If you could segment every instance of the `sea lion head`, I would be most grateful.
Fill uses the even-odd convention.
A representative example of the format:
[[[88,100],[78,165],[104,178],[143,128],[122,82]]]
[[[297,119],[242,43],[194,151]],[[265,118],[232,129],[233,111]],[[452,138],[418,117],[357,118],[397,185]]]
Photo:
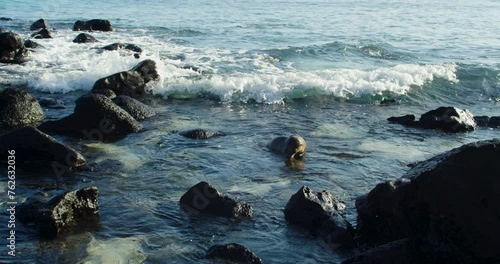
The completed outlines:
[[[286,140],[286,144],[284,153],[287,159],[302,159],[306,151],[306,143],[304,139],[300,136],[295,134],[296,135],[292,135]]]

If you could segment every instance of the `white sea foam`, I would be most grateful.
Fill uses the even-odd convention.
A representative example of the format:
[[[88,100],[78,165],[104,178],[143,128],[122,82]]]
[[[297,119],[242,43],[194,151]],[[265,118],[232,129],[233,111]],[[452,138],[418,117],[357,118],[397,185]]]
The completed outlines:
[[[121,32],[109,33],[91,32],[101,43],[77,44],[71,42],[78,33],[68,30],[60,30],[53,33],[53,39],[37,40],[46,49],[37,49],[28,60],[27,64],[4,67],[0,70],[8,73],[12,81],[16,80],[38,90],[54,93],[64,93],[76,90],[90,90],[96,80],[114,73],[130,69],[142,59],[152,59],[156,61],[161,79],[151,87],[154,93],[172,97],[194,97],[201,93],[208,93],[218,97],[224,102],[253,100],[266,103],[279,103],[286,99],[293,99],[316,95],[330,95],[338,97],[354,97],[366,94],[371,95],[389,92],[400,95],[406,94],[413,87],[421,86],[437,77],[456,82],[456,64],[428,65],[406,64],[369,70],[351,69],[333,69],[314,71],[303,71],[295,69],[289,65],[278,65],[275,59],[263,53],[242,50],[234,51],[211,48],[198,48],[163,41],[150,36],[140,35],[147,33],[138,31],[133,33]],[[145,50],[139,60],[135,59],[132,52],[124,51],[104,52],[97,48],[116,42],[130,42],[130,39]],[[189,65],[200,67],[205,73],[200,73],[178,66]]]
[[[142,239],[138,237],[130,237],[126,238],[118,238],[107,240],[99,240],[93,237],[87,248],[88,257],[79,263],[85,264],[106,263],[143,263],[147,257],[141,248],[141,243]]]

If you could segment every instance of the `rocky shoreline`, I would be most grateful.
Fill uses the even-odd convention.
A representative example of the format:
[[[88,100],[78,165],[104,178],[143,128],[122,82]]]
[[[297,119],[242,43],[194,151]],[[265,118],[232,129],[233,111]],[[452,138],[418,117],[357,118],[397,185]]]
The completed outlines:
[[[347,206],[327,190],[316,192],[305,186],[301,187],[284,206],[283,221],[299,226],[315,237],[319,237],[334,250],[356,250],[365,252],[343,263],[491,263],[500,261],[496,247],[500,234],[498,230],[500,205],[495,198],[500,185],[500,168],[494,163],[500,159],[500,138],[465,145],[417,164],[400,178],[378,184],[366,195],[358,198],[355,205],[358,215],[357,224],[349,223],[342,212]],[[145,59],[128,71],[119,72],[96,81],[91,92],[78,98],[73,113],[59,120],[46,120],[38,100],[24,91],[7,88],[0,93],[0,149],[4,152],[15,148],[19,160],[28,164],[32,170],[53,170],[58,178],[69,174],[76,174],[87,167],[85,157],[70,146],[56,140],[52,135],[65,135],[81,139],[106,142],[115,142],[143,129],[142,121],[155,115],[155,109],[144,103],[149,96],[144,87],[158,79],[155,61]],[[20,206],[21,221],[35,228],[41,237],[54,238],[63,233],[77,233],[99,224],[98,185],[77,190],[66,190],[61,194],[40,193],[30,198]],[[201,182],[187,191],[179,201],[179,207],[196,217],[223,216],[241,221],[252,218],[257,208],[223,195],[207,182]],[[431,129],[454,133],[468,133],[480,126],[499,128],[498,117],[474,117],[470,111],[453,107],[442,107],[423,114],[417,122],[413,115],[389,118],[389,122],[420,129]],[[0,33],[1,63],[21,63],[28,54],[25,42],[15,32]],[[207,252],[206,258],[228,259],[240,263],[261,263],[261,259],[241,244],[214,245]],[[74,31],[114,31],[110,22],[101,20],[76,21]],[[183,136],[194,140],[226,135],[221,131],[201,129],[179,132]],[[42,19],[32,25],[32,30],[46,30],[34,34],[33,38],[50,36],[51,26]],[[141,52],[130,44],[116,44],[117,49],[130,47],[136,52]],[[46,102],[42,104],[56,105],[55,109],[61,109],[60,102]]]

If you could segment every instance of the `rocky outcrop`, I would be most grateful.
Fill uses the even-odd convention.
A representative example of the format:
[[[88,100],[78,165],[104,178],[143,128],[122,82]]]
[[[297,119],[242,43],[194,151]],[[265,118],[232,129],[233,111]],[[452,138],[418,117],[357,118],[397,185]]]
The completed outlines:
[[[6,89],[0,93],[0,129],[4,129],[35,124],[43,121],[45,118],[43,111],[36,99],[31,95],[23,91],[19,91],[14,89]]]
[[[420,119],[416,121],[414,115],[409,115],[398,117],[392,117],[387,120],[390,122],[397,123],[402,125],[427,129],[439,129],[448,132],[468,132],[473,131],[476,127],[476,123],[471,112],[465,109],[460,109],[453,107],[440,107],[436,109],[428,112],[421,115]]]
[[[130,50],[131,51],[141,53],[143,50],[138,46],[134,44],[128,43],[114,43],[101,48],[105,50],[112,51],[122,49]]]
[[[52,29],[48,22],[43,19],[39,19],[30,26],[30,30],[33,31],[41,29],[48,29],[46,30]]]
[[[96,187],[87,187],[85,188],[60,194],[52,197],[46,193],[40,193],[30,198],[25,202],[19,206],[18,211],[19,220],[23,223],[34,223],[39,232],[42,237],[50,238],[54,238],[61,234],[73,231],[80,231],[96,225],[98,221],[99,216],[98,195],[98,191]]]
[[[29,56],[29,52],[25,48],[22,39],[18,34],[11,32],[4,32],[0,34],[0,63],[21,63],[25,57]]]
[[[478,126],[481,127],[500,128],[500,116],[491,116],[493,117],[485,116],[475,116],[474,119]]]
[[[78,44],[85,43],[94,43],[99,41],[91,35],[86,33],[81,33],[72,41],[75,43],[80,43]]]
[[[81,154],[72,148],[58,141],[52,137],[32,127],[25,127],[0,136],[0,152],[5,154],[9,150],[15,150],[16,164],[23,164],[22,166],[25,170],[50,169],[57,169],[59,173],[70,172],[82,168],[85,164],[85,159]],[[6,159],[8,156],[4,156],[0,159]]]
[[[253,211],[251,207],[246,203],[238,202],[228,196],[224,196],[212,186],[205,182],[200,182],[188,190],[180,199],[180,207],[190,213],[196,215],[207,215],[227,217],[233,218],[241,220],[251,218]]]
[[[98,94],[88,94],[79,98],[76,102],[74,113],[62,119],[55,121],[48,121],[40,125],[39,129],[47,133],[64,134],[99,141],[112,141],[120,139],[131,133],[141,131],[142,125],[123,109],[118,106],[110,99],[104,95]]]
[[[232,263],[258,264],[262,263],[261,259],[248,249],[242,245],[235,243],[230,243],[223,245],[215,245],[209,248],[206,255],[206,259],[216,259],[225,261],[229,261]]]
[[[220,136],[225,136],[225,133],[218,131],[209,130],[205,129],[192,129],[194,130],[189,130],[180,132],[179,134],[187,138],[196,139],[207,139]]]
[[[45,39],[52,38],[52,37],[48,29],[44,28],[37,32],[32,34],[31,37],[37,39]]]
[[[417,164],[400,179],[379,184],[365,196],[358,198],[356,205],[358,213],[358,240],[371,246],[376,246],[407,238],[411,241],[418,241],[418,248],[424,248],[427,250],[416,257],[423,258],[433,255],[433,259],[452,259],[451,263],[494,263],[500,261],[500,253],[496,247],[500,242],[500,202],[497,191],[500,187],[500,168],[497,163],[500,158],[500,139],[468,144]]]
[[[91,19],[93,20],[83,21],[78,20],[80,21],[75,22],[73,29],[75,31],[113,31],[113,28],[111,22],[107,20],[95,19]]]
[[[300,190],[291,197],[285,208],[285,219],[291,224],[298,225],[304,228],[316,236],[321,237],[331,248],[350,248],[354,246],[354,231],[352,227],[339,212],[345,209],[345,205],[335,198],[328,191],[314,192],[307,186],[303,186]]]
[[[143,120],[153,116],[156,114],[155,110],[151,107],[142,103],[135,99],[127,96],[121,95],[112,99],[112,101],[123,109],[127,112],[137,120]]]
[[[104,90],[108,89],[114,91],[118,95],[126,95],[135,98],[139,98],[144,96],[146,92],[145,91],[146,84],[152,81],[160,79],[156,69],[156,63],[152,60],[144,60],[130,70],[117,73],[103,78],[96,81],[92,89],[93,90]]]

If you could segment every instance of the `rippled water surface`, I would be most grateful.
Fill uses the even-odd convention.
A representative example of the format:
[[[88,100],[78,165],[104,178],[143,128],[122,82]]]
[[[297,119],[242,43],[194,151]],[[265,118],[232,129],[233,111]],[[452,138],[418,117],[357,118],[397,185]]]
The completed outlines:
[[[97,48],[116,42],[130,42],[144,48],[141,59],[155,59],[161,79],[148,88],[156,97],[153,105],[159,114],[143,122],[144,130],[112,144],[59,136],[55,137],[78,149],[90,163],[98,164],[96,171],[86,171],[60,181],[50,172],[33,175],[18,169],[17,196],[20,201],[43,189],[74,189],[92,185],[99,188],[100,221],[98,229],[49,241],[40,240],[30,227],[18,225],[16,230],[18,255],[15,260],[2,253],[1,262],[24,263],[204,263],[203,256],[210,245],[234,242],[244,244],[267,263],[338,263],[355,253],[334,250],[302,229],[287,225],[282,213],[287,201],[304,184],[316,191],[328,190],[346,202],[346,218],[355,225],[354,199],[372,189],[378,182],[399,177],[408,169],[407,165],[470,142],[498,137],[498,130],[480,128],[472,133],[448,134],[437,131],[423,131],[387,123],[387,117],[408,114],[419,115],[438,106],[449,105],[470,109],[475,115],[500,116],[499,18],[500,2],[483,0],[478,2],[457,1],[452,3],[430,1],[230,1],[96,1],[78,2],[59,0],[49,2],[12,0],[0,2],[0,16],[11,17],[13,21],[0,21],[0,27],[30,37],[29,25],[39,18],[46,18],[54,28],[53,39],[36,40],[46,48],[33,51],[27,62],[21,65],[0,65],[0,89],[11,87],[25,89],[38,98],[50,96],[64,101],[69,108],[62,110],[46,110],[47,119],[57,119],[72,113],[75,99],[90,90],[97,79],[132,67],[140,61],[127,51],[104,52]],[[238,222],[222,218],[203,218],[187,215],[177,204],[184,192],[199,181],[207,181],[222,192],[250,204],[255,212],[251,221]],[[264,145],[273,138],[293,133],[301,134],[307,142],[307,153],[303,164],[287,167],[282,158],[267,151]],[[70,28],[77,19],[108,18],[115,28],[115,32],[91,32],[100,43],[80,45],[71,42],[76,35]],[[228,135],[207,140],[184,139],[178,131],[201,128],[223,131]],[[384,99],[395,99],[397,103],[386,106],[379,104]],[[7,234],[6,225],[0,224],[0,238]],[[2,177],[0,191],[6,193],[6,181]],[[0,222],[6,223],[8,215],[0,214]]]

